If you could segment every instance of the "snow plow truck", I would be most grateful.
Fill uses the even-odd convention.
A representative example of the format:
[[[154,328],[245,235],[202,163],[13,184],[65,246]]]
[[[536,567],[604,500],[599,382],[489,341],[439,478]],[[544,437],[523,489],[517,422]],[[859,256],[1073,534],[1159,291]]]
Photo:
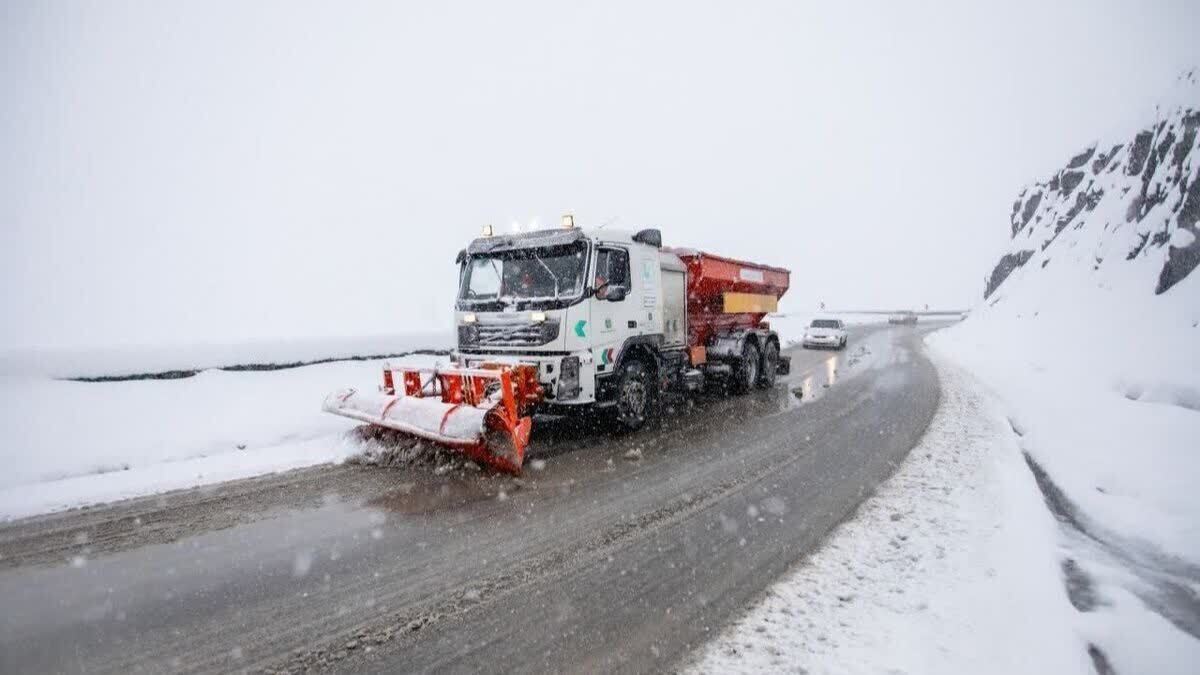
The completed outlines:
[[[789,372],[790,359],[780,354],[780,337],[763,320],[789,287],[790,271],[689,249],[663,247],[659,229],[630,232],[578,228],[569,214],[558,229],[495,235],[490,226],[458,254],[459,286],[456,308],[457,345],[447,369],[385,364],[378,393],[344,389],[330,394],[322,404],[325,411],[433,441],[501,471],[520,473],[536,413],[567,414],[591,407],[612,415],[622,427],[635,431],[656,413],[661,394],[697,392],[709,387],[736,394],[774,385],[777,375]]]

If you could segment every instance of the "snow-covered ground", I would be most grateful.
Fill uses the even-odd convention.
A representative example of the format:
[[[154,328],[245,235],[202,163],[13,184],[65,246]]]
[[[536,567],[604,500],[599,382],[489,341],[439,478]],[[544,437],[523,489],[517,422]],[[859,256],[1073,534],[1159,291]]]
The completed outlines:
[[[1105,654],[1116,672],[1193,672],[1200,659],[1200,453],[1200,276],[1193,274],[1162,295],[1153,295],[1148,265],[1132,261],[1103,274],[1063,259],[1069,254],[1061,249],[1058,263],[1019,272],[1002,286],[998,303],[958,326],[930,339],[935,351],[969,368],[999,397],[1021,448],[1039,472],[1048,507],[1062,520],[1055,547],[1064,567],[1063,582],[1076,588],[1076,607],[1069,623],[1080,636]]]
[[[1200,278],[1194,275],[1172,291],[1172,298],[1124,297],[1115,289],[1089,291],[1061,278],[1064,297],[1011,297],[1007,305],[934,339],[936,345],[973,369],[1003,396],[1028,449],[1076,503],[1110,527],[1152,541],[1173,553],[1200,561],[1200,493],[1194,489],[1200,470],[1196,441],[1200,433]],[[1087,320],[1087,330],[1075,330],[1076,321]],[[1091,310],[1093,317],[1076,316]]]
[[[451,330],[400,335],[248,341],[234,343],[137,345],[68,349],[12,349],[0,351],[0,375],[48,376],[58,378],[70,378],[157,373],[168,371],[216,368],[246,364],[283,364],[368,355],[388,355],[423,349],[447,349],[454,345]]]
[[[998,395],[1020,451],[1029,458],[1031,472],[1045,494],[1045,509],[1060,520],[1053,548],[1062,568],[1061,583],[1072,590],[1076,610],[1068,622],[1075,632],[1102,653],[1117,672],[1188,673],[1200,662],[1200,613],[1197,609],[1197,590],[1200,586],[1200,501],[1194,487],[1200,475],[1200,456],[1194,446],[1200,435],[1200,413],[1162,400],[1140,400],[1121,384],[1129,382],[1121,368],[1137,360],[1129,346],[1097,357],[1065,335],[1042,334],[1044,342],[1035,352],[1020,352],[1021,339],[996,325],[981,342],[976,340],[984,320],[933,337],[935,350],[970,368]],[[1177,386],[1180,376],[1196,378],[1200,371],[1175,372],[1142,370],[1135,375],[1144,387],[1156,381],[1162,391]]]
[[[1024,434],[1023,445],[1075,503],[1109,528],[1149,541],[1168,552],[1200,562],[1200,493],[1195,487],[1200,475],[1200,330],[1200,276],[1194,274],[1162,296],[1152,294],[1153,261],[1130,261],[1105,276],[1057,258],[1049,267],[1018,271],[999,291],[1000,302],[930,341],[979,375],[1002,396],[1015,425]]]
[[[357,451],[357,445],[342,438],[356,422],[321,412],[321,404],[326,394],[348,385],[368,389],[379,383],[383,361],[345,361],[263,372],[231,372],[208,369],[188,378],[115,382],[77,382],[32,375],[0,375],[0,465],[7,467],[0,475],[0,520],[342,460]],[[424,364],[446,361],[444,357],[409,355],[391,361]]]
[[[703,650],[688,671],[695,673],[765,672],[858,673],[1087,673],[1091,667],[1084,642],[1068,621],[1073,611],[1059,578],[1058,562],[1054,553],[1055,521],[1044,507],[1000,407],[969,375],[953,365],[939,364],[943,400],[927,434],[893,476],[848,521],[833,532],[823,547],[777,584],[748,613]]]
[[[1011,425],[1009,403],[939,350],[937,361],[942,388],[942,403],[924,438],[897,471],[847,522],[834,531],[821,549],[771,588],[765,597],[696,656],[689,673],[772,672],[847,673],[1101,673],[1101,663],[1119,673],[1191,673],[1200,661],[1200,642],[1164,617],[1165,613],[1186,623],[1196,585],[1195,567],[1183,560],[1155,555],[1153,550],[1094,539],[1057,520],[1024,458],[1031,446]]]

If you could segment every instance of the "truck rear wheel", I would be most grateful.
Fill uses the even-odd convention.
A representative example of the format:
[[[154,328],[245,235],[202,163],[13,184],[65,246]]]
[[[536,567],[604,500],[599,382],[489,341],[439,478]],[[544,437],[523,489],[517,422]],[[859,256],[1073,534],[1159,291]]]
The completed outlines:
[[[743,348],[741,357],[735,367],[730,389],[739,394],[747,392],[758,383],[760,368],[760,356],[757,348],[752,342],[747,341]]]
[[[620,371],[616,394],[617,402],[617,421],[626,429],[632,431],[641,428],[652,414],[654,401],[650,373],[644,363],[635,358],[629,358],[623,365]]]
[[[757,382],[758,388],[768,389],[774,387],[777,379],[779,360],[779,349],[777,344],[773,341],[767,343],[762,360],[762,365]]]

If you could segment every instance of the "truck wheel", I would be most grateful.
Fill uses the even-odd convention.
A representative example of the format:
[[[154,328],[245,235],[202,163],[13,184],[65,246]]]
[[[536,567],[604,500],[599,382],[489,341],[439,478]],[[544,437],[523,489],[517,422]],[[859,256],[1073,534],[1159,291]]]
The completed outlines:
[[[777,344],[773,341],[767,343],[766,348],[763,355],[762,364],[757,382],[758,387],[764,389],[774,388],[777,378],[779,359],[779,349]]]
[[[653,394],[650,374],[644,363],[634,357],[624,363],[620,371],[617,389],[617,419],[624,428],[631,431],[641,428],[651,415],[653,403]]]
[[[748,391],[758,382],[760,367],[760,358],[758,348],[752,343],[747,341],[743,348],[741,357],[734,370],[731,387],[734,392],[740,394]]]

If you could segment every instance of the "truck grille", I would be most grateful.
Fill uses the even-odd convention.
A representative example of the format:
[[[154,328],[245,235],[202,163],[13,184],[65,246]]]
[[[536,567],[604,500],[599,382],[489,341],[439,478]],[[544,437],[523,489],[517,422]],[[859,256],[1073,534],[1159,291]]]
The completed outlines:
[[[458,326],[458,339],[459,347],[524,347],[545,345],[558,337],[559,331],[559,322],[548,320],[543,322],[501,323],[493,324],[477,323]]]

